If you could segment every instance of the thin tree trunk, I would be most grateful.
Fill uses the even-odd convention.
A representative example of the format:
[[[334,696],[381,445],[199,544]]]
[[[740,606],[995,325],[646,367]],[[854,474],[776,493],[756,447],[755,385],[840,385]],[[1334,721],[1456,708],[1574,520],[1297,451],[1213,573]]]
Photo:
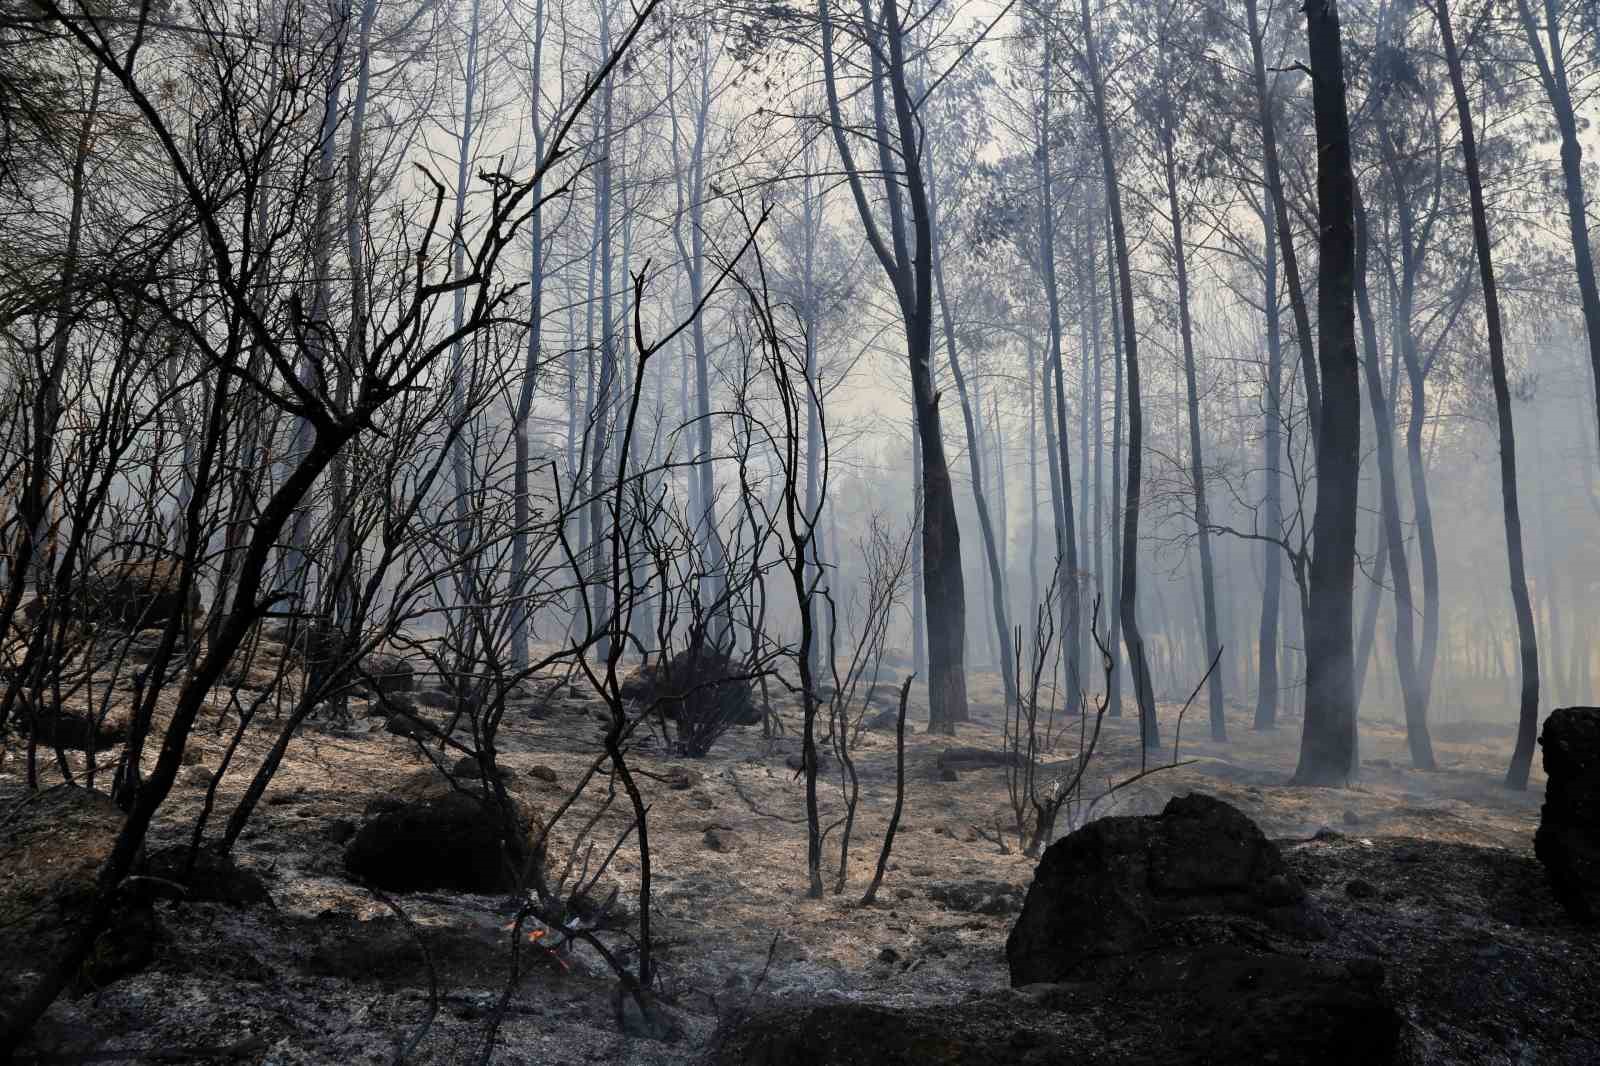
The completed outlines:
[[[1321,395],[1312,330],[1290,223],[1287,200],[1282,179],[1264,52],[1265,27],[1260,23],[1257,0],[1245,0],[1252,51],[1252,72],[1262,139],[1262,154],[1267,192],[1274,216],[1276,233],[1283,260],[1285,279],[1296,328],[1303,380],[1307,396],[1307,412],[1313,443],[1320,441]]]
[[[1462,156],[1468,184],[1474,242],[1483,296],[1500,445],[1500,466],[1504,524],[1511,591],[1520,646],[1521,694],[1518,740],[1506,778],[1507,787],[1519,790],[1527,788],[1538,726],[1539,666],[1537,641],[1526,580],[1517,479],[1514,427],[1505,358],[1502,324],[1473,123],[1447,0],[1435,0],[1435,7],[1460,126]]]
[[[1264,417],[1264,465],[1266,480],[1265,505],[1267,529],[1275,537],[1282,530],[1282,430],[1281,407],[1283,358],[1277,274],[1276,218],[1270,207],[1262,213],[1265,231],[1264,250],[1264,303],[1268,360]],[[1262,605],[1258,634],[1258,696],[1253,725],[1256,730],[1273,729],[1276,724],[1281,685],[1279,673],[1279,633],[1282,580],[1282,559],[1278,546],[1269,544],[1265,547]]]
[[[1197,377],[1189,299],[1189,286],[1182,218],[1177,192],[1177,171],[1171,131],[1163,139],[1163,158],[1177,279],[1180,333],[1183,351],[1189,433],[1190,467],[1200,562],[1203,631],[1206,643],[1205,658],[1207,665],[1219,655],[1221,648],[1218,632],[1215,583],[1201,435]],[[1221,670],[1210,670],[1208,682],[1209,717],[1212,741],[1226,742],[1227,735]]]
[[[890,240],[885,242],[854,159],[840,103],[833,48],[833,22],[827,0],[818,0],[825,85],[832,132],[866,236],[895,291],[906,333],[908,359],[922,464],[924,589],[927,601],[929,658],[929,731],[952,734],[958,724],[968,720],[964,651],[966,617],[959,528],[940,424],[939,395],[933,384],[931,334],[933,289],[929,206],[920,157],[922,148],[914,102],[908,87],[904,32],[896,0],[884,0],[881,17],[872,16],[868,0],[861,0],[861,30],[864,36],[888,47],[869,49],[871,99]],[[892,114],[894,144],[889,135]]]
[[[1407,737],[1413,766],[1424,771],[1436,768],[1427,723],[1427,704],[1421,700],[1416,675],[1414,624],[1414,607],[1408,561],[1400,519],[1392,424],[1384,394],[1375,321],[1365,280],[1369,245],[1366,215],[1357,192],[1355,203],[1357,226],[1356,293],[1358,311],[1366,356],[1363,362],[1377,448],[1383,551],[1392,569],[1395,604],[1394,654],[1407,727]]]
[[[1321,375],[1322,407],[1318,438],[1316,506],[1313,525],[1315,547],[1310,576],[1311,609],[1306,618],[1306,708],[1296,784],[1346,786],[1356,775],[1356,706],[1353,680],[1353,611],[1356,520],[1359,480],[1360,409],[1359,372],[1354,318],[1355,242],[1353,211],[1354,186],[1339,18],[1333,0],[1316,0],[1305,8],[1316,133],[1319,242],[1318,293],[1318,362]]]
[[[530,417],[542,357],[542,334],[544,263],[543,211],[535,211],[529,222],[530,254],[529,281],[530,305],[523,372],[514,415],[514,459],[513,482],[514,508],[510,566],[511,620],[511,659],[514,670],[524,671],[530,663],[528,598],[530,594],[529,536],[532,518]],[[544,0],[535,0],[531,66],[530,120],[534,138],[536,160],[543,161],[547,140],[541,114],[540,78],[545,30]],[[536,204],[543,196],[542,178],[535,183],[531,197]]]
[[[463,343],[459,340],[451,347],[449,367],[451,419],[457,429],[450,448],[457,560],[456,599],[458,605],[467,605],[475,597],[476,583],[468,562],[472,543],[470,463],[471,438],[465,429],[467,406]],[[465,275],[466,238],[464,233],[466,204],[473,151],[479,74],[479,43],[481,0],[472,0],[469,19],[463,108],[458,140],[457,171],[452,235],[453,253],[452,275],[459,278]],[[462,331],[465,313],[466,289],[457,289],[454,302],[453,327],[458,334]],[[466,632],[473,633],[475,629],[469,626]]]
[[[1110,589],[1120,591],[1123,556],[1122,525],[1116,512],[1122,498],[1122,441],[1124,394],[1121,319],[1118,313],[1117,261],[1111,249],[1112,233],[1107,225],[1107,251],[1108,293],[1113,311],[1110,316],[1112,328],[1114,381],[1112,447],[1112,480],[1110,496],[1112,513],[1110,526],[1112,567]],[[1107,650],[1112,661],[1108,689],[1109,714],[1114,717],[1121,717],[1122,666],[1119,660],[1121,629],[1121,613],[1107,605],[1108,625]]]
[[[957,349],[954,321],[945,288],[941,248],[942,232],[938,213],[937,186],[929,151],[926,162],[926,172],[929,225],[932,242],[933,278],[941,315],[947,358],[957,390],[968,444],[969,467],[973,494],[990,578],[989,595],[994,624],[991,652],[997,651],[1007,713],[1016,706],[1018,695],[1011,630],[1004,597],[1004,581],[991,514],[983,485],[983,446],[975,411]]]
[[[1088,0],[1079,0],[1085,39],[1084,53],[1086,57],[1117,266],[1122,318],[1122,338],[1127,374],[1128,412],[1128,459],[1119,599],[1123,637],[1134,674],[1135,695],[1139,706],[1141,739],[1146,748],[1159,748],[1160,742],[1150,671],[1137,616],[1137,560],[1140,511],[1143,438],[1140,374],[1130,261],[1103,82]]]
[[[1061,298],[1056,276],[1055,249],[1055,210],[1049,141],[1050,137],[1053,64],[1048,48],[1045,55],[1038,160],[1040,248],[1040,267],[1047,300],[1050,374],[1053,378],[1054,394],[1046,393],[1045,403],[1054,403],[1055,438],[1053,447],[1059,478],[1054,480],[1058,571],[1057,588],[1062,629],[1060,646],[1066,662],[1066,705],[1068,715],[1077,713],[1083,684],[1079,652],[1079,569],[1074,521],[1071,470],[1068,442],[1070,432],[1065,401]]]
[[[1597,285],[1588,228],[1587,201],[1582,168],[1582,141],[1569,86],[1556,0],[1543,0],[1549,50],[1545,51],[1527,0],[1518,0],[1520,20],[1558,126],[1561,142],[1560,153],[1575,274],[1580,293],[1593,384],[1598,405],[1600,401],[1600,289]],[[1600,430],[1600,415],[1595,423]]]

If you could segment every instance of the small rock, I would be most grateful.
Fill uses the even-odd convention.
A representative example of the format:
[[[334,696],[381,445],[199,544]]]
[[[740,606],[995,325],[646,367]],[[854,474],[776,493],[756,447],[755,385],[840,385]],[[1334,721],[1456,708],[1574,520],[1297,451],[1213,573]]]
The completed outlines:
[[[417,705],[439,709],[454,709],[454,698],[448,693],[433,689],[427,689],[415,694],[414,699]]]
[[[192,853],[186,845],[173,845],[151,852],[141,870],[150,880],[140,883],[147,898],[181,900],[188,902],[217,902],[240,907],[270,902],[270,896],[262,878],[252,870],[238,866],[231,854],[204,848]]]
[[[527,770],[527,774],[534,779],[553,784],[558,781],[558,774],[553,768],[543,764],[536,764]]]
[[[912,889],[901,887],[894,890],[895,897],[899,900],[909,900],[914,898],[915,894]]]
[[[185,746],[182,756],[182,765],[187,766],[197,765],[203,762],[205,753],[200,746],[194,744],[190,744]]]
[[[411,692],[415,687],[415,677],[413,665],[401,657],[385,653],[373,653],[360,663],[361,674],[371,678],[379,693],[385,695]]]
[[[680,791],[687,790],[700,783],[702,779],[700,773],[685,767],[676,766],[669,768],[665,775],[666,783],[670,789]]]
[[[324,838],[337,845],[345,844],[355,835],[357,827],[354,821],[348,818],[336,818],[329,821],[323,831]]]
[[[625,1035],[664,1042],[674,1042],[682,1037],[682,1030],[656,1001],[652,993],[644,992],[638,997],[644,1001],[644,1010],[640,1009],[638,999],[619,985],[613,990],[613,1007],[618,1027]]]
[[[898,708],[882,710],[865,718],[862,723],[863,728],[868,731],[881,732],[893,732],[897,730],[899,721]]]
[[[909,871],[910,875],[917,878],[933,876],[934,872],[932,868],[925,866],[914,866]]]
[[[1021,911],[1024,889],[1006,882],[982,879],[976,879],[968,882],[947,882],[932,884],[927,889],[928,897],[951,911],[997,916],[1015,913]]]
[[[741,843],[737,835],[727,828],[719,826],[711,826],[706,829],[703,836],[703,844],[709,850],[720,853],[726,853],[738,850]]]
[[[959,781],[960,777],[959,772],[953,768],[948,766],[940,767],[938,779],[942,782],[954,782]]]
[[[179,783],[187,787],[198,788],[209,787],[214,779],[214,773],[203,765],[194,764],[185,767],[179,776]]]

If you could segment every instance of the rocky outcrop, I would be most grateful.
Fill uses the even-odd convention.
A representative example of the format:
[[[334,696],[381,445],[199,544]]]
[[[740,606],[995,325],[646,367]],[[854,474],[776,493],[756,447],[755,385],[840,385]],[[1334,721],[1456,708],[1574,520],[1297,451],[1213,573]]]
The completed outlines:
[[[1556,710],[1547,718],[1540,741],[1548,780],[1539,826],[1535,836],[1535,852],[1546,871],[1553,892],[1570,914],[1579,921],[1592,923],[1600,918],[1600,707],[1575,707]]]

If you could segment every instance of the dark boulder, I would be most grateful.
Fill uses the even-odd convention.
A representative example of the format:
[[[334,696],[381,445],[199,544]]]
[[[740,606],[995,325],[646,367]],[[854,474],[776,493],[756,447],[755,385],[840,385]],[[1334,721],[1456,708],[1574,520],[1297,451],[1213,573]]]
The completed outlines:
[[[384,653],[373,653],[361,661],[360,673],[364,682],[375,687],[378,693],[385,696],[403,693],[412,693],[415,689],[415,672],[411,662],[396,655]]]
[[[102,717],[98,708],[63,706],[52,703],[37,704],[28,701],[19,707],[17,722],[20,731],[30,736],[40,747],[87,751],[103,751],[122,744],[127,740],[131,730],[131,708],[125,704],[111,706]]]
[[[201,600],[197,584],[192,581],[186,598],[181,592],[182,566],[177,560],[145,560],[117,562],[100,566],[85,578],[76,591],[76,613],[86,621],[112,624],[124,629],[135,630],[164,626],[175,617],[181,619],[185,632],[198,623],[201,611]]]
[[[19,998],[35,978],[60,960],[93,911],[98,894],[98,877],[121,832],[125,817],[106,794],[68,785],[38,792],[31,801],[11,808],[0,822],[0,960],[0,1015]],[[79,987],[99,987],[146,967],[165,936],[147,901],[120,896],[75,979]]]
[[[1535,854],[1544,867],[1554,894],[1575,919],[1589,924],[1600,918],[1600,707],[1575,707],[1556,710],[1547,718],[1540,741],[1548,780],[1538,828],[1535,837]]]
[[[261,877],[254,871],[238,866],[230,853],[202,847],[191,856],[190,848],[184,845],[173,845],[151,852],[140,872],[145,879],[137,883],[148,898],[180,900],[187,902],[215,902],[246,906],[272,902]]]
[[[525,884],[532,864],[542,862],[542,852],[535,855],[534,846],[543,830],[539,818],[521,796],[507,794],[510,811],[504,809],[494,794],[469,779],[451,779],[431,768],[405,778],[390,795],[368,804],[369,816],[345,851],[345,868],[352,877],[392,891],[448,890],[481,893],[513,892]]]
[[[1022,907],[1023,889],[1008,882],[985,879],[975,879],[969,881],[939,882],[928,885],[925,891],[928,897],[950,911],[996,916],[1017,913]]]
[[[1249,818],[1229,805],[1208,796],[1193,794],[1171,800],[1160,815],[1147,817],[1108,817],[1095,821],[1051,845],[1039,863],[1022,912],[1006,944],[1013,985],[1073,979],[1093,960],[1161,947],[1185,936],[1181,926],[1251,922],[1281,933],[1315,935],[1320,920],[1307,901],[1304,888],[1288,870],[1278,850]]]

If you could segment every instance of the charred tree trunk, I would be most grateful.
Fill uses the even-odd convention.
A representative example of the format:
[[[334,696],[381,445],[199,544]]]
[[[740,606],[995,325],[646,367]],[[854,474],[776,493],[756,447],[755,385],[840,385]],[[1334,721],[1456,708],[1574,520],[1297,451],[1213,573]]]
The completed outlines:
[[[1392,423],[1384,395],[1376,328],[1365,279],[1369,243],[1365,212],[1357,196],[1357,224],[1356,297],[1366,357],[1363,361],[1376,442],[1379,477],[1383,551],[1393,572],[1395,607],[1394,653],[1407,726],[1407,739],[1414,768],[1432,770],[1435,764],[1426,718],[1427,707],[1417,688],[1413,604],[1409,566],[1400,519]]]
[[[1266,479],[1265,505],[1267,528],[1274,536],[1282,527],[1282,432],[1281,407],[1283,358],[1277,270],[1276,218],[1269,204],[1262,214],[1265,228],[1264,253],[1264,304],[1268,361],[1264,413],[1264,467]],[[1257,731],[1275,728],[1280,691],[1279,668],[1279,628],[1281,611],[1282,559],[1277,545],[1266,545],[1262,605],[1258,634],[1258,696],[1253,726]]]
[[[1302,372],[1307,398],[1307,411],[1313,442],[1319,442],[1322,404],[1312,329],[1290,223],[1287,200],[1282,179],[1272,109],[1271,94],[1264,57],[1265,27],[1260,23],[1257,0],[1245,0],[1252,55],[1252,72],[1262,139],[1263,168],[1267,194],[1274,216],[1276,234],[1281,251],[1286,284],[1295,322]]]
[[[1511,591],[1520,648],[1521,692],[1518,740],[1506,778],[1507,787],[1520,790],[1527,787],[1538,726],[1539,669],[1537,640],[1526,580],[1517,479],[1514,427],[1505,359],[1503,332],[1473,122],[1447,0],[1435,0],[1435,8],[1459,122],[1462,154],[1469,192],[1474,242],[1483,296],[1500,445],[1500,469],[1504,524]]]
[[[1310,576],[1311,609],[1306,618],[1307,698],[1299,764],[1294,779],[1297,784],[1345,786],[1356,776],[1356,707],[1354,687],[1353,614],[1356,522],[1359,480],[1360,400],[1354,300],[1355,267],[1354,186],[1339,17],[1334,0],[1312,0],[1305,10],[1316,130],[1319,243],[1318,292],[1318,359],[1322,389],[1320,426],[1318,430],[1315,547]]]
[[[1561,142],[1560,153],[1575,274],[1579,289],[1594,387],[1600,402],[1600,290],[1597,286],[1588,228],[1587,203],[1582,168],[1582,148],[1579,126],[1571,95],[1559,25],[1559,12],[1555,0],[1543,0],[1549,49],[1547,55],[1542,44],[1527,0],[1518,0],[1520,20],[1556,120]],[[1600,416],[1595,422],[1600,430]]]
[[[930,161],[927,168],[929,231],[932,236],[933,279],[940,308],[947,359],[957,389],[968,445],[969,468],[973,493],[990,579],[990,605],[993,613],[994,633],[998,646],[998,671],[1001,675],[1007,712],[1017,705],[1018,693],[1010,623],[1007,616],[1003,573],[991,514],[984,488],[982,438],[957,348],[954,321],[945,289],[941,255],[941,240],[935,179]]]
[[[929,731],[952,734],[957,724],[968,720],[964,658],[965,594],[954,493],[943,446],[938,393],[933,384],[931,340],[933,289],[930,214],[921,161],[922,144],[907,75],[904,32],[896,0],[886,0],[878,17],[863,0],[858,31],[870,45],[869,90],[890,236],[885,241],[855,162],[841,108],[833,46],[834,26],[828,0],[818,0],[825,83],[832,131],[867,238],[894,289],[904,325],[922,470],[923,514],[922,540],[929,660]]]
[[[1189,287],[1182,217],[1177,191],[1177,174],[1172,132],[1168,130],[1163,138],[1163,162],[1168,198],[1177,281],[1180,332],[1183,351],[1189,433],[1190,467],[1200,562],[1202,622],[1206,642],[1205,661],[1209,664],[1220,652],[1214,571],[1200,424],[1198,389],[1189,298]],[[1221,670],[1211,670],[1208,682],[1209,719],[1212,741],[1225,742],[1227,738]]]
[[[1089,0],[1080,0],[1088,72],[1105,186],[1109,207],[1121,301],[1122,335],[1127,373],[1128,424],[1128,459],[1119,598],[1119,610],[1124,641],[1134,675],[1135,694],[1139,706],[1141,739],[1147,749],[1161,746],[1148,660],[1137,616],[1137,558],[1140,511],[1143,438],[1140,372],[1129,253],[1116,172],[1114,147],[1111,140],[1105,88],[1092,27]]]

